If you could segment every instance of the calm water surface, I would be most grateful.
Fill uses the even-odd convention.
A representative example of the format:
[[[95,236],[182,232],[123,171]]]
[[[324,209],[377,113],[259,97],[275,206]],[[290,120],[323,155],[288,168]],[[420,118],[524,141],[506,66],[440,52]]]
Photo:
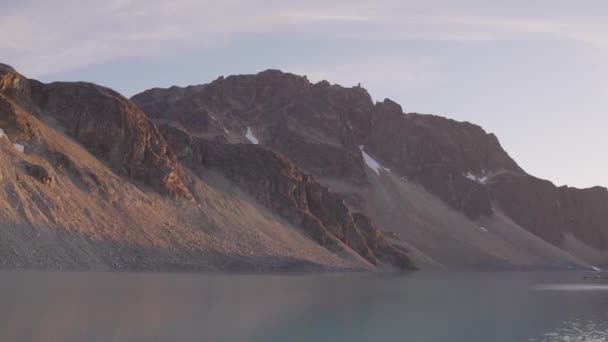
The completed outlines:
[[[516,341],[544,342],[549,341],[578,341],[601,342],[608,341],[608,283],[586,280],[583,273],[464,273],[420,272],[404,275],[371,275],[367,274],[333,275],[210,275],[21,272],[0,272],[0,341],[87,341],[130,341],[410,341],[414,342],[435,341],[465,342]]]

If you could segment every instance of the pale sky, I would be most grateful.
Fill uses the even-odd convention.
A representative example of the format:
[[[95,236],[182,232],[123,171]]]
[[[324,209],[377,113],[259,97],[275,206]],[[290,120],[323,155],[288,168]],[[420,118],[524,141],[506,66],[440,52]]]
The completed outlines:
[[[27,76],[45,81],[68,80],[86,80],[111,87],[128,96],[152,87],[206,83],[222,75],[253,73],[271,68],[306,75],[311,81],[326,80],[346,86],[362,83],[376,101],[390,98],[400,103],[407,112],[431,113],[478,124],[498,136],[503,146],[527,172],[560,185],[583,187],[608,184],[608,133],[608,0],[508,0],[435,0],[324,1],[318,0],[225,0],[221,1],[189,0],[114,0],[96,1],[74,0],[0,0],[0,61],[11,65]]]

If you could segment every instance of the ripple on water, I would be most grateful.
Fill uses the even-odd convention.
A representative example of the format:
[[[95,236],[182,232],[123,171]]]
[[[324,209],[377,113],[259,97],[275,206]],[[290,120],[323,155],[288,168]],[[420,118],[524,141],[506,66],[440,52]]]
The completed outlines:
[[[584,321],[577,319],[572,319],[574,320],[564,321],[556,330],[545,333],[540,337],[532,338],[528,341],[533,342],[608,342],[608,325],[605,321],[597,320]]]

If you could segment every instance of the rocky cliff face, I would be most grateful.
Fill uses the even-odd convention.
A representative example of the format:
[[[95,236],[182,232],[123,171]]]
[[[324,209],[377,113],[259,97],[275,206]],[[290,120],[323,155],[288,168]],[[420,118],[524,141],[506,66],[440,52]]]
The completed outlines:
[[[306,78],[274,70],[270,70],[254,75],[222,77],[208,84],[183,88],[153,89],[134,96],[133,100],[152,118],[182,125],[195,135],[213,137],[229,143],[258,143],[265,148],[284,155],[305,171],[340,190],[369,188],[373,178],[384,174],[399,177],[410,183],[418,184],[444,203],[474,221],[497,220],[497,210],[506,215],[505,219],[511,220],[551,244],[563,248],[565,236],[571,235],[596,251],[606,251],[605,237],[608,230],[608,213],[604,210],[607,203],[604,189],[586,189],[558,188],[549,182],[534,178],[521,169],[502,148],[496,137],[478,126],[431,115],[404,113],[401,106],[388,99],[374,104],[366,91],[360,87],[344,88],[324,81],[312,85]],[[345,194],[353,207],[374,207],[355,193]]]
[[[24,149],[2,147],[8,159],[2,180],[7,187],[1,195],[9,214],[0,223],[24,226],[35,232],[39,229],[76,232],[78,237],[99,236],[108,250],[88,242],[79,242],[76,247],[91,254],[110,253],[95,260],[110,267],[129,268],[154,268],[136,255],[149,255],[162,268],[168,264],[175,268],[266,269],[381,269],[385,267],[414,269],[404,249],[390,244],[368,218],[349,209],[339,195],[330,192],[288,160],[274,152],[248,145],[234,145],[213,141],[222,139],[216,136],[208,140],[164,124],[166,139],[139,107],[112,90],[89,83],[61,83],[45,84],[24,78],[9,66],[0,67],[0,123],[6,144],[17,143]],[[251,194],[253,201],[228,191],[212,177],[207,177],[210,169],[235,186]],[[62,255],[55,265],[60,268],[80,263],[88,265],[94,260],[67,260]],[[40,261],[12,257],[9,265],[39,265]],[[24,174],[29,185],[24,188],[14,188],[21,180]],[[32,247],[15,243],[15,253]],[[12,194],[23,192],[23,197],[18,201],[10,200]],[[54,254],[75,253],[59,248],[48,253]],[[289,225],[304,233],[299,236]],[[63,237],[54,242],[61,245]],[[195,122],[183,122],[196,127]]]
[[[598,187],[586,189],[578,189],[565,186],[557,187],[550,182],[529,176],[504,174],[500,176],[491,186],[492,192],[501,208],[519,224],[529,229],[537,235],[558,246],[563,246],[565,239],[569,234],[598,250],[606,250],[608,246],[608,192],[606,188]]]
[[[336,252],[342,252],[346,247],[351,249],[375,266],[379,266],[383,263],[396,266],[402,269],[410,269],[414,268],[407,256],[406,251],[390,244],[381,231],[363,214],[354,212],[344,203],[344,199],[339,195],[331,192],[312,177],[303,173],[289,160],[275,152],[252,145],[242,144],[229,144],[192,137],[187,131],[169,126],[163,126],[163,132],[169,143],[176,151],[181,161],[192,170],[202,173],[209,169],[218,171],[232,182],[244,189],[259,202],[286,220],[299,227],[312,239],[322,246]]]
[[[466,175],[482,178],[504,172],[524,173],[500,146],[496,137],[483,131],[480,127],[435,116],[404,113],[399,105],[389,100],[374,104],[366,91],[360,87],[346,88],[324,82],[311,85],[306,78],[269,69],[259,74],[221,78],[207,85],[189,87],[182,89],[175,87],[167,90],[155,89],[134,96],[133,100],[152,118],[176,121],[197,135],[222,135],[230,142],[246,142],[243,132],[251,128],[262,144],[289,157],[305,170],[319,177],[341,178],[360,183],[366,182],[361,146],[375,156],[379,162],[406,177],[420,181],[426,188],[452,206],[473,218],[492,214],[491,199],[486,189]]]
[[[107,163],[117,173],[170,196],[187,198],[191,196],[186,188],[182,173],[173,155],[155,125],[150,124],[146,116],[138,107],[122,96],[112,90],[89,83],[55,83],[47,85],[25,78],[9,67],[4,67],[4,71],[0,70],[0,87],[4,104],[4,117],[11,119],[13,125],[6,126],[9,131],[14,129],[32,138],[36,138],[32,132],[19,123],[19,109],[31,113],[55,126],[83,145],[93,154]],[[29,145],[44,150],[44,142],[36,141]]]

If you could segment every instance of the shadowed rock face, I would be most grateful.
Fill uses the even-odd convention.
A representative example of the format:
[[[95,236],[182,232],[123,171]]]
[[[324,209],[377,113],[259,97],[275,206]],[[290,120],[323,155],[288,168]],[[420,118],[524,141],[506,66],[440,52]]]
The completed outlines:
[[[382,103],[378,103],[373,118],[372,131],[368,140],[369,146],[397,172],[411,179],[417,180],[430,191],[455,208],[462,211],[471,218],[477,218],[483,215],[488,216],[493,214],[490,194],[484,185],[466,177],[467,174],[490,177],[492,175],[505,172],[523,174],[523,170],[504,152],[494,134],[488,134],[478,126],[468,123],[463,123],[432,115],[404,114],[400,106],[388,99]]]
[[[324,82],[312,84],[304,77],[269,70],[259,74],[221,78],[209,84],[184,88],[154,89],[134,96],[133,100],[151,117],[178,122],[192,132],[211,132],[216,125],[231,126],[230,130],[242,132],[249,126],[253,127],[262,144],[287,156],[306,171],[323,178],[339,178],[359,184],[366,183],[365,165],[359,147],[363,146],[381,163],[402,176],[418,181],[448,204],[473,218],[492,215],[491,196],[486,188],[464,176],[468,173],[481,175],[505,172],[523,173],[522,169],[504,152],[494,134],[487,134],[478,126],[429,115],[405,114],[399,105],[389,100],[374,104],[366,91],[360,87],[346,88]]]
[[[257,75],[221,78],[208,85],[190,87],[182,89],[174,87],[168,92],[157,88],[132,98],[151,118],[166,119],[177,122],[194,134],[209,137],[215,134],[226,135],[229,141],[248,142],[243,138],[248,126],[252,126],[253,130],[262,143],[280,152],[288,152],[289,157],[306,170],[320,176],[337,177],[348,177],[354,181],[365,182],[365,177],[361,156],[354,138],[358,134],[350,129],[348,121],[351,117],[355,126],[369,126],[369,114],[374,105],[365,89],[348,89],[323,83],[312,85],[305,78],[272,70]],[[226,134],[223,128],[237,134]]]
[[[342,197],[329,191],[312,177],[303,173],[289,160],[277,153],[254,145],[221,143],[193,137],[185,130],[163,125],[162,131],[170,145],[174,147],[180,160],[193,171],[202,172],[207,169],[216,170],[246,191],[264,206],[303,230],[308,236],[321,245],[333,251],[342,251],[346,245],[373,265],[389,264],[401,269],[414,269],[405,251],[391,245],[384,237],[382,232],[364,215],[352,212],[346,205]]]
[[[562,245],[566,234],[571,234],[580,240],[593,247],[600,250],[606,250],[608,246],[608,189],[600,187],[581,189],[571,188],[566,186],[558,187],[547,181],[528,176],[504,174],[491,186],[492,192],[501,208],[519,224],[526,227],[535,234],[558,246]]]
[[[225,134],[227,142],[245,142],[244,133],[249,126],[263,146],[286,156],[304,170],[322,179],[334,179],[364,186],[369,180],[359,146],[391,172],[418,183],[449,205],[472,219],[494,216],[495,206],[505,211],[511,219],[536,235],[558,246],[562,245],[564,235],[570,233],[589,245],[603,250],[607,248],[608,215],[606,189],[588,189],[558,188],[549,182],[537,179],[525,173],[502,148],[496,137],[475,125],[431,115],[404,113],[399,105],[389,100],[374,104],[366,91],[360,87],[346,88],[324,82],[312,84],[305,78],[272,69],[255,75],[222,77],[209,84],[184,88],[154,89],[135,95],[133,99],[149,116],[179,123],[196,133],[221,132],[216,127],[223,126],[238,134]]]

